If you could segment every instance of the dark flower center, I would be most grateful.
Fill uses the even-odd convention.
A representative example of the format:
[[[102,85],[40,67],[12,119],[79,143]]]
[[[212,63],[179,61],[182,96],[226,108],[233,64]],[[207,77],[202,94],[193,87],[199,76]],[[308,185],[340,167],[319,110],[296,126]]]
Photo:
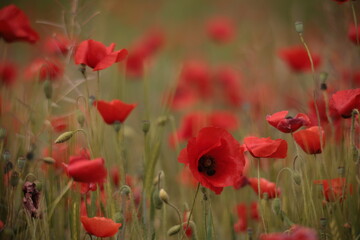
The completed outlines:
[[[208,176],[212,176],[216,173],[215,166],[215,160],[212,156],[208,155],[204,155],[199,159],[198,166],[198,170],[199,172],[203,172],[207,174]]]
[[[293,117],[292,116],[289,116],[285,117],[285,119],[293,119]]]

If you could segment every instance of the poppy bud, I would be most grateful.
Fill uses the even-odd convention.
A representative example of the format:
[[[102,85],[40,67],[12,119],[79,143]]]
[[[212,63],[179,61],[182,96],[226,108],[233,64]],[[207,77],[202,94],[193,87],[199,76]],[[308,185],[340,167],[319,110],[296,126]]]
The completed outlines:
[[[275,214],[280,215],[281,213],[281,203],[279,198],[275,198],[272,203],[272,209]]]
[[[295,24],[295,28],[296,32],[300,34],[303,33],[303,23],[300,21],[296,21]]]
[[[127,185],[123,185],[122,187],[121,185],[120,191],[121,195],[124,195],[128,196],[131,192],[131,188]]]
[[[154,191],[152,197],[152,198],[154,205],[155,208],[160,210],[161,209],[163,205],[163,201],[161,200],[159,195],[157,191]]]
[[[4,174],[6,174],[12,170],[13,169],[13,165],[11,161],[6,161],[4,168]]]
[[[69,132],[65,132],[60,135],[55,141],[55,144],[62,143],[67,141],[71,139],[72,137],[76,132],[77,131],[67,131]]]
[[[113,123],[113,126],[116,132],[119,132],[121,128],[121,122],[117,120]]]
[[[7,151],[7,150],[3,152],[3,156],[2,154],[4,160],[6,161],[10,161],[10,159],[11,155],[9,151]]]
[[[181,229],[181,225],[175,225],[169,229],[167,233],[169,235],[167,236],[172,236],[177,234],[179,233]]]
[[[293,179],[296,184],[299,185],[301,184],[301,176],[298,172],[294,171],[293,174]]]
[[[143,134],[147,134],[150,128],[150,121],[146,120],[144,120],[143,122],[142,131],[145,133]]]
[[[159,193],[159,197],[163,202],[168,203],[169,201],[169,197],[167,193],[164,189],[160,189]]]
[[[26,161],[27,160],[23,157],[19,157],[17,161],[18,168],[21,170],[25,167]]]
[[[81,127],[83,127],[85,120],[85,118],[82,112],[80,111],[78,111],[77,116],[77,121]]]
[[[49,157],[45,157],[41,159],[43,160],[43,161],[48,164],[54,164],[55,162],[55,160],[53,158]]]
[[[14,171],[11,175],[10,182],[11,186],[16,187],[18,185],[19,179],[19,173],[16,171]]]
[[[4,139],[6,136],[6,129],[2,128],[0,128],[0,140]]]
[[[45,95],[47,99],[51,99],[52,97],[52,91],[53,93],[52,85],[50,80],[46,80],[44,83],[44,86],[43,87]]]

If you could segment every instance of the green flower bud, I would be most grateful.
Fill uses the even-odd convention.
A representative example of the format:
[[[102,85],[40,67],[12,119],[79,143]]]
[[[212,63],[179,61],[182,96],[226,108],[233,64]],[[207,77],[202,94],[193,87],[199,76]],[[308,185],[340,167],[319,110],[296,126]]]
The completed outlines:
[[[52,97],[53,90],[51,81],[50,80],[46,80],[44,83],[44,86],[43,87],[45,95],[47,99],[51,99]]]
[[[173,226],[169,229],[167,233],[169,235],[167,236],[172,236],[177,234],[179,233],[181,229],[181,225],[175,225]]]

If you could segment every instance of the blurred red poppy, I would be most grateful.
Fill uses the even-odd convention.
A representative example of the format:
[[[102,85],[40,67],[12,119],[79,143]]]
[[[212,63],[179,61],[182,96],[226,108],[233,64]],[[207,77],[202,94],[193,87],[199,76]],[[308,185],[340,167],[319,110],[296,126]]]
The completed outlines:
[[[121,223],[115,223],[112,219],[108,218],[100,217],[96,217],[90,218],[86,216],[81,216],[81,221],[84,228],[86,232],[97,237],[101,237],[101,238],[114,236],[122,225]]]
[[[76,49],[74,59],[75,57],[75,64],[83,64],[89,67],[93,68],[93,71],[97,71],[102,70],[109,67],[113,64],[121,61],[125,59],[128,54],[127,49],[122,49],[114,52],[115,43],[110,44],[107,48],[103,43],[90,39],[91,40],[86,40],[80,43]]]
[[[37,32],[31,28],[28,17],[26,15],[23,11],[13,4],[0,8],[0,38],[4,38],[5,41],[10,43],[17,41],[25,41],[30,43],[34,43],[40,38]]]
[[[59,144],[54,144],[52,147],[52,155],[50,156],[50,153],[49,148],[45,148],[43,151],[43,156],[45,157],[51,157],[55,160],[54,167],[60,169],[62,169],[62,164],[66,162],[68,158],[68,147],[67,143],[61,143]]]
[[[66,55],[68,52],[72,44],[71,40],[67,38],[67,37],[60,34],[54,34],[53,36],[49,37],[46,38],[43,47],[44,51],[48,54],[53,55]]]
[[[68,127],[69,121],[69,117],[67,116],[60,116],[56,117],[53,117],[50,122],[55,132],[61,132],[65,131]]]
[[[335,1],[340,4],[350,1],[348,0],[332,0]]]
[[[127,104],[119,100],[113,100],[109,102],[102,100],[98,100],[93,103],[94,106],[96,106],[104,121],[108,124],[112,124],[117,121],[121,123],[123,123],[131,112],[136,106],[136,104]]]
[[[329,120],[327,114],[327,105],[325,101],[323,96],[321,96],[321,97],[317,99],[316,104],[319,114],[320,122],[322,126],[325,124],[329,123]],[[311,120],[311,124],[314,125],[318,125],[318,121],[315,104],[313,99],[309,100],[308,104],[310,111],[308,115]],[[337,111],[328,101],[328,110],[329,116],[334,123],[338,122],[341,118],[340,114]]]
[[[59,62],[55,60],[44,59],[42,58],[37,58],[30,63],[25,70],[25,78],[28,80],[37,79],[40,81],[51,80],[51,81],[60,79],[63,75],[64,74],[64,70],[63,65]]]
[[[260,197],[262,198],[264,197],[264,193],[267,193],[268,198],[271,199],[276,197],[276,195],[279,196],[280,194],[280,188],[277,188],[275,184],[275,183],[269,181],[263,178],[260,178]],[[254,191],[255,193],[259,195],[259,189],[258,182],[258,178],[249,178],[248,180],[251,187]]]
[[[290,230],[285,232],[286,233],[277,233],[261,234],[260,236],[260,240],[318,240],[317,233],[314,229],[304,227],[296,225],[292,226]]]
[[[98,158],[91,160],[84,158],[76,156],[71,156],[70,160],[68,165],[64,164],[65,169],[69,177],[73,177],[74,181],[86,183],[96,183],[101,182],[106,178],[107,172],[105,167],[104,160],[103,158]]]
[[[294,118],[290,116],[288,116],[288,111],[282,111],[280,112],[275,113],[272,115],[268,115],[267,114],[266,119],[269,123],[271,125],[276,128],[280,131],[286,133],[290,133],[294,132],[303,126],[307,126],[310,124],[310,120],[308,116],[305,114],[301,113],[297,114]]]
[[[354,24],[350,24],[348,31],[348,37],[354,44],[358,44],[360,44],[360,26],[359,26],[356,28]],[[359,42],[359,43],[358,42],[357,36],[358,34]]]
[[[298,72],[302,72],[311,71],[311,64],[306,50],[301,46],[290,46],[292,47],[283,48],[279,50],[279,55],[281,59],[285,61],[285,62],[293,71]],[[321,63],[321,59],[320,56],[315,53],[311,54],[313,61],[315,71],[318,67],[319,67]]]
[[[14,84],[17,76],[17,71],[16,66],[12,63],[7,61],[5,62],[1,62],[0,65],[0,82],[6,86],[10,86]]]
[[[349,191],[351,194],[352,190],[352,185],[347,185],[346,180],[346,178],[333,178],[335,179],[323,180],[316,180],[315,179],[314,184],[322,184],[324,197],[325,197],[326,201],[331,202],[333,202],[338,200],[341,202],[344,198],[345,196]]]
[[[246,231],[248,227],[247,214],[247,207],[245,203],[241,203],[243,204],[239,204],[236,206],[236,210],[238,218],[237,222],[234,224],[234,228],[235,232],[244,232]]]
[[[232,21],[226,17],[216,17],[214,18],[209,20],[207,24],[207,33],[210,38],[214,41],[218,43],[227,43],[233,40],[235,35],[235,27]]]
[[[186,84],[179,84],[176,89],[174,93],[170,92],[166,93],[164,96],[164,103],[169,105],[173,110],[180,110],[188,108],[194,106],[195,104],[198,100],[198,96],[195,91]]]
[[[303,130],[301,130],[293,134],[294,139],[299,146],[303,149],[303,151],[309,154],[317,154],[321,153],[325,142],[325,137],[323,129],[318,127],[319,126],[314,126]],[[322,143],[323,146],[321,146],[321,141]]]
[[[188,165],[195,179],[200,182],[203,186],[212,190],[217,194],[221,194],[223,187],[235,185],[236,181],[243,175],[243,170],[245,163],[244,155],[243,153],[244,149],[226,130],[215,127],[207,127],[202,129],[201,129],[197,136],[190,139],[186,148],[182,150],[178,158],[179,162]]]
[[[333,94],[330,100],[330,106],[337,110],[338,113],[344,118],[350,118],[354,109],[356,109],[360,110],[360,88],[355,89],[345,90],[339,91]]]
[[[253,157],[258,158],[286,158],[288,146],[286,141],[282,139],[279,139],[273,140],[269,138],[260,138],[252,136],[251,136],[244,138],[244,143],[247,149]]]

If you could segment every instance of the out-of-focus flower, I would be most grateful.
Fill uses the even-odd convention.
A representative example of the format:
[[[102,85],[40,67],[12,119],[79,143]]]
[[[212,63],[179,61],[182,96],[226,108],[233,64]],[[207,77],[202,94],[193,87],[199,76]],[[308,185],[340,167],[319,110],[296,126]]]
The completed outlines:
[[[353,109],[357,109],[360,110],[360,88],[356,88],[358,89],[352,89],[339,91],[333,94],[330,100],[330,105],[335,109],[336,109],[339,114],[344,118],[350,118],[352,114]]]
[[[54,144],[52,147],[52,152],[51,156],[50,156],[50,152],[49,148],[45,148],[43,152],[43,156],[46,157],[52,157],[55,160],[54,167],[58,169],[61,169],[63,165],[62,164],[66,162],[67,162],[68,156],[68,145],[65,143],[62,143],[58,144]]]
[[[67,116],[60,116],[56,117],[53,117],[50,122],[55,132],[61,132],[65,131],[68,127],[69,121],[69,117]]]
[[[36,188],[36,184],[31,182],[27,182],[29,181],[25,182],[22,189],[24,194],[23,201],[23,203],[24,207],[30,216],[36,218],[40,216],[39,208],[40,198],[40,193]]]
[[[2,231],[4,227],[4,225],[3,221],[0,220],[0,231]]]
[[[352,185],[347,185],[346,180],[346,178],[333,178],[335,179],[323,180],[315,180],[314,183],[317,184],[322,184],[324,197],[325,197],[326,201],[331,202],[332,202],[339,200],[340,202],[347,196],[345,196],[348,192],[352,193]]]
[[[185,84],[179,84],[176,89],[174,93],[169,93],[169,92],[164,95],[164,103],[169,105],[173,110],[180,110],[188,108],[193,106],[198,100],[198,96],[194,90]]]
[[[262,198],[264,197],[264,193],[267,193],[269,199],[275,198],[275,197],[280,195],[280,188],[277,188],[275,184],[275,183],[269,181],[263,178],[260,178],[260,197]],[[248,180],[252,189],[253,189],[255,193],[259,195],[259,189],[258,182],[258,178],[249,178]]]
[[[74,181],[86,183],[98,183],[102,182],[106,178],[107,172],[105,167],[104,160],[103,158],[98,158],[91,160],[83,158],[80,156],[74,156],[72,157],[71,157],[68,165],[64,164],[64,166],[69,177],[73,178],[75,180]]]
[[[327,114],[327,105],[323,97],[316,99],[316,104],[319,114],[320,121],[322,126],[325,124],[329,123],[329,120]],[[311,99],[308,103],[308,105],[310,109],[310,111],[308,115],[311,120],[312,125],[318,125],[318,119],[317,117],[315,103],[313,99]],[[331,118],[334,123],[341,119],[340,115],[334,107],[332,107],[328,100],[328,107],[329,117]]]
[[[247,149],[253,157],[258,158],[286,158],[287,154],[287,150],[288,146],[286,141],[282,139],[279,139],[273,140],[269,138],[260,138],[252,136],[251,136],[244,138],[244,143]]]
[[[317,234],[315,230],[308,228],[300,226],[293,226],[290,230],[285,232],[286,233],[277,233],[261,234],[260,236],[260,240],[318,240]]]
[[[286,133],[290,133],[294,132],[303,126],[307,126],[310,124],[310,120],[308,116],[306,114],[300,113],[298,114],[294,117],[288,116],[288,111],[280,111],[282,112],[278,112],[271,115],[266,115],[266,119],[269,123],[271,125],[276,128],[280,131]]]
[[[340,4],[350,1],[348,0],[332,0],[338,3],[339,4]]]
[[[75,64],[82,64],[86,65],[91,68],[93,68],[93,71],[97,71],[105,69],[109,67],[115,63],[119,62],[125,59],[128,54],[127,49],[122,49],[114,52],[115,43],[110,44],[107,48],[103,43],[90,39],[91,40],[86,40],[80,43],[76,49],[74,59],[75,57]]]
[[[235,35],[235,27],[232,21],[226,17],[217,17],[210,19],[207,23],[207,33],[209,37],[210,38],[214,41],[218,43],[227,43],[233,40]]]
[[[324,145],[325,141],[325,137],[323,129],[318,127],[319,126],[314,126],[312,127],[298,131],[297,132],[293,134],[294,139],[296,142],[303,150],[305,152],[308,154],[318,154],[322,152],[322,148],[321,143]]]
[[[14,84],[16,79],[17,73],[17,71],[16,66],[12,63],[7,61],[5,62],[1,62],[0,65],[0,82],[6,86],[10,86]]]
[[[113,100],[109,102],[102,100],[96,100],[93,105],[96,106],[104,121],[108,124],[112,124],[117,121],[121,123],[123,123],[131,112],[136,106],[136,104],[127,104],[119,100]]]
[[[42,58],[37,58],[30,63],[25,70],[25,78],[29,80],[36,79],[40,81],[50,80],[52,81],[60,79],[63,75],[64,71],[63,66],[62,64],[55,60],[44,59]]]
[[[28,17],[26,15],[23,11],[13,4],[0,8],[0,38],[3,38],[6,42],[25,41],[30,43],[34,43],[40,38],[37,32],[31,28]]]
[[[220,194],[225,186],[234,186],[236,182],[243,174],[243,170],[245,163],[244,155],[243,153],[244,149],[228,132],[223,129],[215,127],[207,127],[202,129],[201,129],[197,136],[190,139],[186,148],[182,150],[178,158],[179,162],[189,166],[189,168],[196,180],[200,182],[203,186],[213,190],[216,194]]]
[[[307,53],[303,46],[292,46],[291,47],[283,48],[279,50],[279,55],[282,60],[294,71],[297,72],[302,72],[311,71],[311,64]],[[319,67],[321,63],[321,59],[319,55],[315,53],[312,53],[312,57],[315,71],[318,67]]]
[[[115,223],[112,219],[108,218],[100,217],[96,217],[90,218],[86,216],[81,216],[81,221],[84,228],[86,232],[97,237],[105,238],[106,237],[110,237],[114,236],[122,225],[121,223]]]
[[[60,34],[54,34],[53,36],[49,37],[46,38],[43,47],[44,51],[48,54],[53,55],[66,55],[68,52],[72,44],[71,40],[67,38],[67,37]]]
[[[360,26],[359,26],[356,28],[354,24],[352,24],[349,26],[348,33],[348,37],[354,44],[360,44]],[[358,33],[359,43],[358,42],[357,37],[357,35]]]
[[[250,205],[250,209],[245,203],[241,203],[236,206],[236,210],[238,218],[237,222],[234,224],[234,228],[235,232],[243,232],[247,231],[248,227],[248,223],[249,215],[251,219],[258,221],[259,219],[258,205],[257,202],[252,202]],[[250,216],[249,214],[250,212]]]

